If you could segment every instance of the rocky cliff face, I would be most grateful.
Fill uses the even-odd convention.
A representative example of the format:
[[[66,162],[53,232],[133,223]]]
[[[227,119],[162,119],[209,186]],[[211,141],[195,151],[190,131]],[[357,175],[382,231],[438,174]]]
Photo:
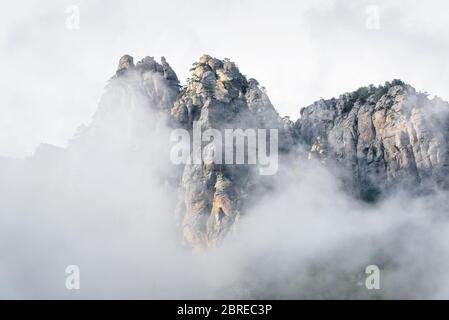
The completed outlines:
[[[295,124],[299,140],[309,147],[310,155],[317,157],[327,164],[344,168],[343,177],[356,195],[366,200],[373,200],[389,191],[403,187],[409,190],[421,191],[438,186],[446,187],[448,180],[447,176],[449,164],[447,137],[449,126],[449,104],[437,98],[430,100],[425,94],[417,93],[414,88],[398,80],[376,88],[372,86],[363,88],[351,93],[343,94],[337,99],[321,100],[301,110],[301,117]]]
[[[102,132],[108,118],[133,119],[140,111],[151,107],[158,114],[156,122],[164,121],[174,128],[184,128],[191,132],[195,122],[204,130],[215,129],[221,132],[225,129],[279,129],[279,152],[289,158],[299,158],[304,150],[310,158],[317,158],[325,165],[331,167],[357,197],[371,201],[403,186],[410,190],[419,191],[448,186],[449,151],[447,140],[449,125],[449,104],[437,98],[430,99],[403,82],[397,80],[379,87],[371,86],[341,95],[338,99],[320,100],[300,111],[301,117],[294,123],[279,116],[264,90],[255,79],[248,79],[241,74],[235,63],[227,59],[221,60],[205,55],[193,64],[192,74],[184,87],[180,88],[177,76],[163,57],[160,64],[150,57],[146,57],[135,65],[132,57],[126,55],[120,59],[118,70],[108,85],[93,122],[85,132]],[[186,164],[179,173],[174,172],[174,180],[179,186],[179,203],[176,209],[185,242],[194,247],[205,247],[216,244],[235,226],[238,219],[251,204],[275,185],[276,177],[261,177],[252,165],[217,164],[201,162]],[[123,129],[141,130],[136,126],[128,123]],[[115,134],[122,135],[122,131],[114,128]],[[148,119],[148,123],[154,123],[155,119]],[[86,139],[89,134],[81,134]],[[134,117],[128,117],[130,111]]]
[[[281,133],[281,149],[286,150],[292,145],[293,141],[289,131],[284,128],[284,122],[277,113],[264,91],[260,88],[258,82],[253,79],[248,79],[242,75],[234,63],[228,60],[221,60],[205,55],[193,65],[192,76],[174,104],[171,114],[177,124],[192,131],[193,122],[197,121],[203,130],[208,129],[216,129],[221,131],[232,128],[241,129],[279,129]],[[245,206],[262,182],[254,171],[254,166],[246,165],[220,164],[202,164],[186,164],[181,181],[181,199],[178,212],[181,217],[184,237],[187,242],[195,246],[213,245],[227,233],[238,219]]]

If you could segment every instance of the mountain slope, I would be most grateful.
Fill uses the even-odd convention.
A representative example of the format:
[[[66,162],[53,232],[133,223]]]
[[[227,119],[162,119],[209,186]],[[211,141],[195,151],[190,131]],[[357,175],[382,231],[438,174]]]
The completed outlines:
[[[294,123],[287,118],[282,118],[271,103],[265,91],[255,79],[249,79],[240,72],[236,64],[227,59],[221,60],[205,55],[193,64],[192,75],[181,89],[175,72],[163,57],[160,64],[151,57],[146,57],[135,65],[131,56],[125,55],[120,59],[117,71],[108,84],[92,123],[81,131],[70,145],[68,150],[83,150],[84,156],[88,157],[122,145],[128,146],[125,153],[138,151],[161,125],[170,129],[183,128],[191,133],[195,122],[203,129],[216,129],[222,133],[226,129],[279,129],[279,173],[266,177],[259,175],[254,165],[242,165],[207,163],[161,166],[157,179],[167,182],[180,193],[176,214],[183,239],[188,245],[198,248],[216,245],[236,224],[240,216],[263,197],[283,188],[282,175],[291,175],[292,168],[308,157],[317,159],[332,170],[334,174],[355,197],[368,201],[375,201],[399,190],[421,194],[448,186],[449,153],[447,138],[449,127],[449,104],[437,98],[431,99],[399,80],[377,87],[371,86],[328,100],[320,100],[300,111],[301,117]],[[166,148],[170,139],[159,141],[158,154],[162,161],[170,162]],[[154,150],[146,150],[145,157],[154,157]]]
[[[344,168],[344,178],[355,194],[366,200],[375,200],[378,196],[400,187],[421,192],[425,189],[430,189],[436,186],[447,187],[448,179],[449,157],[447,139],[449,127],[449,104],[437,98],[430,100],[425,94],[419,93],[412,87],[398,80],[376,88],[372,86],[363,88],[354,92],[342,95],[337,99],[321,100],[306,108],[302,109],[300,118],[295,125],[300,141],[309,147],[311,153],[330,165]]]
[[[192,70],[192,76],[178,98],[175,102],[171,112],[176,124],[191,131],[194,121],[197,121],[202,130],[209,129],[221,130],[232,128],[244,129],[279,129],[282,138],[280,145],[283,150],[289,149],[293,142],[290,132],[284,129],[284,122],[275,110],[267,96],[260,88],[256,80],[247,78],[241,74],[236,65],[228,60],[220,60],[203,54]],[[260,179],[254,171],[254,166],[246,165],[218,164],[214,163],[210,164],[186,164],[181,181],[181,191],[182,195],[178,212],[182,217],[182,227],[185,240],[195,246],[209,245],[213,244],[229,231],[244,209],[245,204],[255,195]]]

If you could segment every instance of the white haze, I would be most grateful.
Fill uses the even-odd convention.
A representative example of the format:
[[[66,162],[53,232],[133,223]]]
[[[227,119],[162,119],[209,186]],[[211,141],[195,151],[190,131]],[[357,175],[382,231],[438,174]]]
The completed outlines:
[[[0,298],[376,298],[449,298],[448,193],[441,192],[412,200],[405,192],[374,206],[358,203],[341,191],[333,173],[313,162],[298,161],[295,165],[281,168],[276,190],[262,199],[240,219],[237,230],[219,248],[198,254],[183,245],[178,217],[174,216],[178,195],[174,169],[168,158],[168,129],[154,123],[155,115],[130,114],[131,121],[148,130],[128,132],[120,116],[110,122],[101,138],[97,137],[63,151],[45,145],[29,158],[41,141],[66,146],[81,123],[88,123],[96,110],[105,80],[109,78],[121,55],[128,53],[137,57],[165,55],[181,79],[187,79],[189,66],[203,53],[229,58],[238,63],[241,70],[265,85],[276,109],[297,119],[300,108],[322,97],[331,97],[366,84],[401,78],[420,89],[449,98],[447,1],[249,1],[107,1],[20,1],[4,5],[0,15],[0,49],[2,60],[0,107]],[[381,291],[367,291],[364,286],[364,268],[372,263],[381,267]],[[81,268],[81,290],[68,291],[65,287],[65,267],[74,264]],[[66,8],[70,5],[79,5],[81,29],[70,31],[65,28]],[[378,5],[380,9],[380,30],[370,30],[365,27],[367,5]],[[1,156],[18,157],[23,160],[12,160]]]
[[[345,195],[333,174],[316,162],[297,159],[294,164],[282,164],[274,191],[261,198],[240,220],[236,231],[228,236],[219,248],[196,252],[183,245],[178,217],[174,216],[178,196],[176,179],[177,169],[169,161],[169,129],[164,127],[161,120],[135,97],[132,103],[121,104],[119,89],[112,87],[111,93],[119,96],[106,103],[95,118],[90,129],[79,134],[65,151],[43,145],[33,157],[22,160],[3,160],[0,164],[0,242],[1,246],[0,273],[0,298],[7,298],[339,298],[445,298],[449,295],[448,277],[444,272],[449,266],[448,236],[449,232],[447,194],[442,192],[415,200],[400,194],[377,205],[362,204]],[[373,264],[381,268],[381,291],[369,291],[364,287],[365,267]],[[65,268],[69,265],[79,265],[81,272],[81,289],[69,291],[65,287]]]

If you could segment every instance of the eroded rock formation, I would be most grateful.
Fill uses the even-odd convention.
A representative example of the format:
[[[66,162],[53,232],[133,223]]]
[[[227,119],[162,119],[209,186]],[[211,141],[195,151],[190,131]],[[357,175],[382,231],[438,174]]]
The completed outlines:
[[[291,146],[293,141],[289,131],[284,128],[284,122],[275,110],[267,96],[256,80],[247,78],[242,75],[234,63],[226,59],[222,61],[204,54],[194,65],[191,78],[175,103],[171,113],[176,122],[191,131],[194,120],[198,122],[202,129],[214,129],[221,130],[233,128],[244,129],[279,129],[281,136],[281,147],[284,151]],[[183,233],[187,242],[195,246],[212,245],[222,238],[232,227],[244,209],[245,202],[249,201],[257,186],[262,181],[254,171],[254,166],[247,165],[209,164],[186,164],[181,181],[182,195],[178,213],[182,216]]]
[[[346,182],[351,185],[354,193],[366,200],[373,200],[390,190],[404,187],[409,190],[431,188],[436,185],[447,187],[449,162],[447,138],[449,127],[449,105],[438,98],[428,99],[427,95],[418,92],[410,86],[398,80],[376,88],[372,86],[363,88],[355,92],[341,95],[338,99],[321,100],[301,111],[301,117],[296,123],[297,134],[302,142],[309,146],[311,154],[316,156],[323,161],[346,169]]]
[[[356,196],[364,200],[373,201],[393,190],[404,187],[409,191],[419,191],[448,186],[449,157],[448,153],[449,105],[439,98],[429,99],[426,94],[419,93],[409,85],[397,80],[379,87],[369,86],[330,100],[320,100],[300,111],[301,117],[294,123],[286,118],[281,118],[271,103],[263,87],[254,79],[249,79],[241,74],[235,63],[227,59],[220,60],[204,54],[192,67],[192,74],[184,87],[180,88],[177,76],[163,57],[160,64],[148,56],[135,65],[132,57],[126,55],[120,59],[116,74],[109,83],[93,122],[86,131],[99,130],[108,117],[127,119],[122,110],[135,112],[147,108],[153,108],[160,117],[156,121],[165,121],[173,128],[183,128],[192,131],[195,122],[203,129],[279,129],[279,152],[293,158],[303,150],[311,157],[317,158],[325,165],[330,166]],[[216,244],[231,230],[248,206],[272,186],[276,176],[265,178],[255,172],[255,166],[208,163],[187,164],[174,176],[179,188],[179,203],[176,211],[184,240],[193,247],[205,247]]]

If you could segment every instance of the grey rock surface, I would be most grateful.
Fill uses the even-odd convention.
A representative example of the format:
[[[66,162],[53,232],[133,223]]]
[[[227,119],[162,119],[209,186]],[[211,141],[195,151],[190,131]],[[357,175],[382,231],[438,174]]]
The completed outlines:
[[[151,108],[159,115],[155,122],[165,121],[173,128],[184,128],[192,133],[194,122],[198,123],[202,130],[215,129],[222,133],[226,129],[279,129],[279,152],[290,160],[280,159],[279,165],[289,169],[292,159],[315,158],[334,171],[336,175],[355,196],[366,201],[374,201],[396,190],[404,190],[418,194],[448,186],[449,152],[447,139],[449,131],[449,104],[438,98],[431,98],[399,80],[377,87],[371,86],[327,100],[320,100],[300,111],[300,117],[296,122],[280,117],[264,90],[255,79],[248,78],[241,73],[236,64],[227,59],[220,60],[204,54],[191,68],[192,73],[185,86],[181,89],[176,74],[163,57],[160,64],[151,57],[146,57],[134,65],[132,57],[126,55],[120,59],[116,75],[111,79],[101,100],[98,111],[91,125],[84,130],[90,133],[104,131],[106,135],[111,133],[106,130],[108,119],[126,119],[139,118],[138,125],[147,126],[139,115],[140,109]],[[256,166],[209,163],[203,162],[197,164],[191,163],[173,171],[172,179],[179,187],[179,199],[176,214],[185,242],[192,247],[201,248],[215,245],[236,226],[236,222],[249,206],[279,183],[276,176],[262,177],[256,173]],[[119,137],[131,127],[129,123],[122,128],[113,128]],[[133,118],[125,115],[130,112],[134,113]],[[148,123],[154,123],[156,119],[148,119]],[[87,139],[88,133],[80,134]],[[131,125],[132,130],[140,130]]]
[[[202,129],[216,129],[221,130],[234,128],[243,129],[279,129],[281,135],[280,142],[281,149],[287,149],[294,143],[289,130],[284,128],[285,124],[272,105],[266,94],[254,78],[247,80],[234,63],[226,59],[222,61],[204,54],[192,68],[192,76],[176,101],[171,111],[174,121],[184,128],[192,130],[193,121],[198,121]],[[181,198],[178,213],[181,218],[184,238],[187,242],[195,247],[214,245],[229,231],[242,213],[246,202],[249,202],[256,189],[260,179],[254,171],[254,166],[246,165],[220,164],[202,164],[186,164],[181,182]]]
[[[426,189],[431,189],[436,186],[447,187],[449,162],[447,138],[449,127],[449,104],[438,98],[429,99],[426,94],[416,92],[414,88],[398,80],[379,87],[364,87],[352,93],[343,94],[337,99],[321,100],[302,110],[300,119],[296,122],[295,127],[300,141],[309,147],[310,156],[316,156],[326,164],[344,168],[343,177],[356,195],[366,200],[372,200],[393,190],[404,189],[422,192]]]

